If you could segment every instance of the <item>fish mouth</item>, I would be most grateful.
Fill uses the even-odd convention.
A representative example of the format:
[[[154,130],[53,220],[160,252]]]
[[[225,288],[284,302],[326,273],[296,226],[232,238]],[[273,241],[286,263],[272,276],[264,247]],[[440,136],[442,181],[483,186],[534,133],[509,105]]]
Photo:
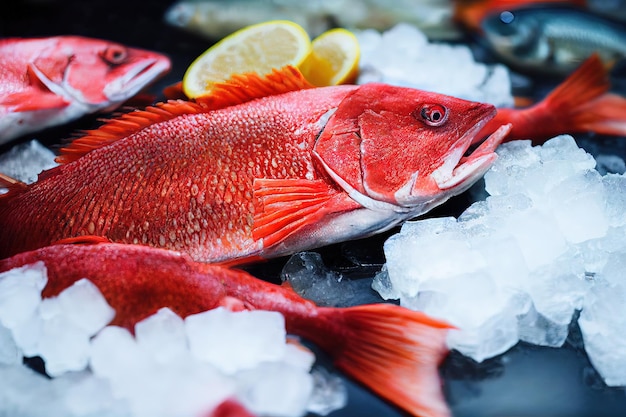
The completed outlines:
[[[443,165],[436,169],[431,175],[437,186],[440,190],[457,189],[464,186],[468,187],[484,174],[491,166],[497,157],[495,150],[501,144],[512,128],[512,124],[506,124],[501,126],[495,131],[476,148],[469,155],[465,155],[476,136],[482,128],[491,118],[486,118],[465,133],[452,147],[450,152]]]
[[[116,104],[123,102],[136,94],[150,83],[169,70],[171,65],[168,59],[145,59],[130,67],[128,71],[105,86],[103,93],[111,103]]]

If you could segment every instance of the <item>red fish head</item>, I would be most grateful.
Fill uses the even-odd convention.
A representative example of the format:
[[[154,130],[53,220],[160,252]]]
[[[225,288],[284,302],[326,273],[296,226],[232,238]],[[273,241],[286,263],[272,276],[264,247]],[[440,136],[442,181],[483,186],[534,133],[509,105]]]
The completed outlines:
[[[53,44],[37,56],[30,66],[31,73],[51,91],[66,98],[70,101],[80,103],[98,110],[113,108],[133,96],[148,84],[169,70],[171,65],[169,58],[161,54],[144,50],[128,47],[112,42],[96,39],[74,36],[62,36],[56,38]]]
[[[469,155],[464,156],[474,139],[486,122],[495,117],[496,111],[493,105],[467,101],[439,94],[407,88],[376,84],[365,84],[343,101],[328,121],[314,148],[314,152],[330,176],[360,204],[370,209],[390,209],[397,212],[419,214],[465,190],[485,173],[496,158],[495,149],[508,133],[510,126],[501,128]]]

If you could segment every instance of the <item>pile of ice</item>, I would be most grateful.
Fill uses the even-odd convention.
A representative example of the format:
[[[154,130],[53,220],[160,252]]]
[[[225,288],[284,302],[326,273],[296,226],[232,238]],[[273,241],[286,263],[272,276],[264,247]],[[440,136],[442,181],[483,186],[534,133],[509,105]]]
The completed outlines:
[[[487,65],[475,61],[469,46],[429,42],[427,37],[415,27],[405,23],[400,23],[382,34],[372,29],[356,33],[361,49],[360,72],[358,83],[379,82],[415,88],[449,95],[469,100],[490,103],[498,107],[513,107],[513,98],[511,92],[511,84],[508,69],[501,64]]]
[[[385,298],[399,299],[403,306],[449,320],[461,330],[450,333],[449,346],[479,361],[501,354],[520,340],[539,345],[558,347],[564,343],[575,310],[582,310],[579,321],[587,352],[596,368],[610,385],[626,385],[626,176],[618,174],[599,175],[593,157],[577,146],[571,136],[560,136],[534,148],[529,141],[516,141],[502,145],[498,150],[499,158],[484,178],[488,197],[471,205],[460,217],[432,218],[408,223],[385,243],[386,267],[374,281],[374,287]]]
[[[106,326],[116,314],[95,286],[87,279],[80,280],[54,298],[41,299],[41,291],[47,283],[45,266],[39,263],[0,274],[0,415],[19,417],[58,416],[177,417],[210,416],[215,407],[227,400],[235,400],[256,415],[301,416],[309,410],[323,415],[345,405],[346,393],[337,376],[313,369],[314,355],[309,350],[287,341],[283,316],[278,312],[260,311],[233,312],[220,308],[182,318],[166,308],[136,324],[134,337],[128,330],[115,326]],[[23,356],[43,358],[49,379],[22,364]]]

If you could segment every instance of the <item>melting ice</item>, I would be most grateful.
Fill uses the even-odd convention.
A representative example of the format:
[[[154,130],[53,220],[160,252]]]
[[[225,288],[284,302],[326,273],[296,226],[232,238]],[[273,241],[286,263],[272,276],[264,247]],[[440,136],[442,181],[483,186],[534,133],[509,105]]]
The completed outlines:
[[[283,317],[280,313],[264,311],[233,312],[220,308],[182,318],[166,308],[136,324],[134,337],[127,329],[108,325],[115,313],[95,286],[87,279],[80,280],[53,298],[41,299],[41,291],[47,282],[45,265],[39,263],[0,274],[0,415],[19,417],[59,416],[176,417],[207,415],[224,400],[235,398],[255,415],[300,416],[311,410],[323,415],[346,405],[346,391],[336,376],[312,368],[315,358],[311,351],[287,340]],[[46,373],[53,378],[49,379],[22,364],[22,357],[40,356],[44,361]]]
[[[448,320],[460,329],[450,333],[449,346],[479,361],[501,354],[520,340],[539,345],[557,347],[564,343],[574,312],[581,309],[579,322],[590,359],[609,385],[626,385],[626,337],[624,331],[626,310],[626,176],[619,174],[599,175],[593,157],[577,146],[571,136],[560,136],[534,148],[527,140],[504,144],[498,150],[499,158],[484,178],[488,198],[471,205],[459,218],[449,217],[406,222],[399,233],[388,239],[384,246],[387,262],[383,271],[374,281],[374,287],[385,298],[399,299],[402,305]]]

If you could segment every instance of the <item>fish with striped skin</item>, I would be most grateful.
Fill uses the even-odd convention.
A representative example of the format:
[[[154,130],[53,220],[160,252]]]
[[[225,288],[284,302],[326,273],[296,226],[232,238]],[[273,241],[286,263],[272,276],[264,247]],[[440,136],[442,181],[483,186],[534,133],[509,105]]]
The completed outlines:
[[[9,38],[0,40],[0,144],[29,133],[77,119],[87,114],[115,109],[168,70],[171,66],[169,58],[159,53],[124,46],[110,41],[76,36],[57,36],[45,38]]]
[[[272,257],[381,232],[429,210],[468,188],[485,173],[496,157],[495,150],[511,126],[502,126],[469,155],[464,155],[476,135],[496,111],[493,105],[471,102],[435,93],[377,83],[313,88],[295,68],[289,67],[264,77],[253,74],[236,76],[209,96],[195,102],[172,101],[116,118],[69,145],[58,159],[64,164],[42,173],[37,182],[27,185],[4,177],[0,182],[9,185],[10,191],[0,197],[0,258],[62,240],[94,235],[114,242],[141,244],[186,252],[196,260],[207,262],[241,261]]]
[[[233,310],[256,309],[276,311],[284,315],[286,331],[314,342],[334,359],[335,366],[396,405],[416,416],[444,417],[451,415],[442,395],[438,366],[448,352],[445,339],[450,325],[394,304],[375,304],[344,308],[318,307],[310,301],[300,297],[290,288],[261,281],[242,271],[209,264],[195,262],[186,254],[138,245],[102,243],[54,245],[0,260],[0,272],[42,261],[46,267],[48,280],[42,294],[44,298],[55,296],[85,276],[97,286],[116,313],[112,323],[133,331],[135,323],[166,307],[183,317],[222,306]],[[245,415],[234,403],[227,406],[230,415]]]

